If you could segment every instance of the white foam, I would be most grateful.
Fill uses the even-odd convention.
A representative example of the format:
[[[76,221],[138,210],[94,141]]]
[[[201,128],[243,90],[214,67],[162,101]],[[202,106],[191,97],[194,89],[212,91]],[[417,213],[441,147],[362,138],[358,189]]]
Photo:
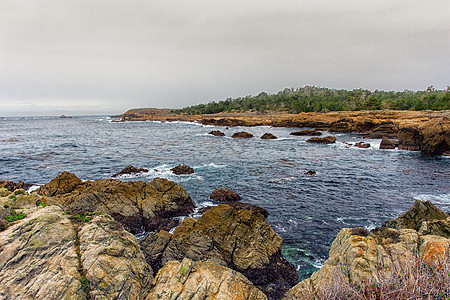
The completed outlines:
[[[34,191],[35,191],[40,188],[40,185],[34,185],[30,187],[26,192],[30,193]]]
[[[448,194],[413,194],[413,198],[418,200],[425,201],[430,201],[434,204],[450,205],[450,193],[446,193]]]

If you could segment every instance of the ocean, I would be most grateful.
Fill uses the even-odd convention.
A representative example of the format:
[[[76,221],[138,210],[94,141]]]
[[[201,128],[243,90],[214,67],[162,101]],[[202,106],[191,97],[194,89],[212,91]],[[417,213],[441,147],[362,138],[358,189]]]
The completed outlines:
[[[294,264],[301,279],[308,277],[326,261],[331,243],[341,228],[361,226],[371,229],[381,225],[385,220],[397,217],[411,207],[416,199],[429,200],[446,212],[450,212],[450,157],[426,157],[417,152],[398,150],[378,150],[380,139],[363,139],[361,134],[323,134],[337,136],[337,143],[329,145],[305,143],[308,138],[288,135],[297,128],[244,127],[225,128],[184,122],[114,122],[107,116],[91,116],[66,119],[54,117],[0,118],[0,179],[26,182],[38,185],[46,183],[63,171],[74,172],[81,180],[107,179],[128,165],[149,169],[149,172],[134,176],[123,176],[120,180],[141,180],[150,181],[156,177],[165,177],[178,183],[185,188],[198,208],[216,204],[208,198],[215,187],[226,186],[239,194],[244,202],[265,208],[270,214],[267,219],[273,228],[284,239],[283,256]],[[195,174],[176,176],[169,169],[179,164],[186,164],[194,168]],[[230,135],[239,131],[251,132],[255,137],[251,139],[232,139]],[[366,150],[346,145],[360,141],[369,142],[371,147]],[[258,138],[266,132],[276,135],[277,140],[262,140]],[[221,130],[227,137],[217,137],[207,134],[213,130]],[[316,171],[316,175],[305,175],[308,170]],[[193,217],[200,217],[194,212]]]

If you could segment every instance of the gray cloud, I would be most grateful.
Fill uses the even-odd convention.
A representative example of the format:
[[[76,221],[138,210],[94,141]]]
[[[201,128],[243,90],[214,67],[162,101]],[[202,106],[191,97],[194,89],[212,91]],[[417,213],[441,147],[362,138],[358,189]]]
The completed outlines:
[[[336,88],[403,89],[425,89],[429,84],[441,89],[450,84],[450,18],[450,2],[446,0],[417,1],[389,0],[241,1],[211,1],[99,0],[95,1],[77,0],[11,0],[0,2],[0,103],[2,115],[80,113],[119,113],[131,107],[178,107],[267,91],[272,92],[288,87],[297,87],[309,84]]]

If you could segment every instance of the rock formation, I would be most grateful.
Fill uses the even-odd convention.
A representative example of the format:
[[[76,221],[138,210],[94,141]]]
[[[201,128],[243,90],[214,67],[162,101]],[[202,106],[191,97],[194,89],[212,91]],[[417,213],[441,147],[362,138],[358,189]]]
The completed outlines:
[[[232,138],[236,138],[240,139],[241,138],[253,138],[253,135],[251,133],[245,132],[237,132],[232,135]]]
[[[259,138],[262,139],[276,139],[278,138],[274,135],[270,133],[265,133]]]
[[[194,169],[186,165],[179,165],[175,167],[170,170],[176,175],[192,174],[195,173]]]
[[[123,175],[129,175],[141,173],[148,172],[148,169],[140,168],[139,169],[131,165],[128,166],[112,176],[113,177],[117,177]]]
[[[150,184],[143,181],[128,182],[112,179],[107,179],[83,182],[73,174],[68,172],[64,172],[38,189],[37,193],[43,196],[42,201],[48,205],[57,205],[70,213],[91,212],[95,211],[111,215],[117,221],[127,226],[131,233],[137,233],[143,230],[152,231],[161,228],[170,223],[172,218],[176,216],[186,215],[194,210],[191,198],[181,186],[163,178],[155,178]]]
[[[0,180],[0,188],[6,188],[8,191],[13,192],[17,189],[22,189],[27,190],[33,185],[19,180],[17,183],[13,182],[14,181]]]
[[[379,149],[395,149],[395,144],[385,136],[384,137],[383,135],[382,140],[380,144]]]
[[[235,192],[225,187],[219,187],[221,188],[216,187],[210,196],[210,199],[221,202],[231,202],[238,201],[241,199],[239,195]]]
[[[353,146],[360,148],[370,148],[370,144],[368,143],[358,142]]]
[[[210,135],[217,136],[225,136],[225,134],[223,132],[216,130],[209,132]]]
[[[317,137],[313,137],[307,140],[306,142],[312,143],[327,144],[331,144],[336,142],[336,137],[332,136],[329,136],[321,138]]]
[[[301,131],[295,132],[291,132],[290,135],[301,136],[321,136],[322,134],[322,132],[315,130],[303,130]]]

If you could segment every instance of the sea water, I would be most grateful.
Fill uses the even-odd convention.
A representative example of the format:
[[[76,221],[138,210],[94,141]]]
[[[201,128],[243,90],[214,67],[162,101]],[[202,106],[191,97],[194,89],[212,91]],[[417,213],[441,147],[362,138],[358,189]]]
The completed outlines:
[[[450,162],[448,157],[429,157],[416,152],[397,150],[379,150],[380,139],[364,139],[358,134],[323,134],[337,136],[337,143],[329,145],[305,143],[308,138],[288,135],[297,128],[244,127],[218,127],[182,122],[114,122],[106,116],[62,119],[56,117],[8,118],[0,120],[0,179],[40,184],[46,183],[63,171],[74,172],[82,181],[107,178],[129,165],[150,170],[137,176],[124,176],[120,180],[141,180],[150,181],[156,177],[165,177],[178,183],[185,188],[198,208],[217,204],[210,200],[209,196],[215,187],[225,186],[237,192],[245,202],[265,208],[270,214],[267,220],[284,241],[282,253],[295,266],[302,280],[322,265],[326,258],[332,241],[341,228],[361,226],[371,229],[382,224],[385,220],[397,217],[413,205],[415,199],[431,201],[446,212],[450,211]],[[186,164],[196,169],[194,174],[177,176],[171,173],[170,169],[179,164]],[[251,132],[255,137],[251,139],[232,139],[230,135],[239,131]],[[366,150],[346,145],[360,141],[369,142],[372,146]],[[276,134],[277,140],[262,140],[258,138],[266,132]],[[217,137],[207,134],[213,130],[221,130],[227,137]],[[311,169],[317,173],[311,176],[304,174]],[[195,211],[193,217],[200,217]]]

